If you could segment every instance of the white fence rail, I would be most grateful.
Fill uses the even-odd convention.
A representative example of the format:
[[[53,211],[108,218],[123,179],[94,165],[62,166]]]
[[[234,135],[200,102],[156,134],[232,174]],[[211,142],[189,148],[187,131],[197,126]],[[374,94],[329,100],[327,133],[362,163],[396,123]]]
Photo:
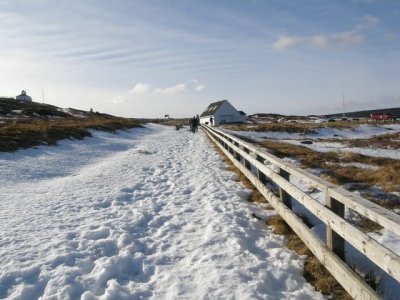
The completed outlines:
[[[220,130],[206,126],[202,126],[207,134],[216,144],[246,176],[277,211],[281,216],[327,269],[349,293],[354,299],[379,299],[378,295],[345,262],[345,241],[349,243],[397,281],[400,282],[400,257],[390,250],[344,219],[345,208],[349,208],[372,221],[400,236],[400,216],[376,204],[294,166],[258,148]],[[301,204],[320,220],[326,224],[326,244],[313,232],[303,222],[292,210],[292,198]],[[326,201],[325,206],[291,183],[289,179],[290,175],[294,175],[324,193]],[[267,181],[271,181],[279,187],[279,196],[268,189],[266,185]],[[275,169],[268,167],[266,163],[274,165]]]

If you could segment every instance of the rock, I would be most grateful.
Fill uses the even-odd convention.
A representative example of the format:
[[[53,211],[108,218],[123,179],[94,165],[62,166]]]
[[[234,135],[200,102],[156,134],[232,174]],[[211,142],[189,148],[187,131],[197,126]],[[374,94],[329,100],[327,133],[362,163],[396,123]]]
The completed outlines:
[[[305,140],[300,142],[302,144],[313,144],[313,142],[309,140]]]

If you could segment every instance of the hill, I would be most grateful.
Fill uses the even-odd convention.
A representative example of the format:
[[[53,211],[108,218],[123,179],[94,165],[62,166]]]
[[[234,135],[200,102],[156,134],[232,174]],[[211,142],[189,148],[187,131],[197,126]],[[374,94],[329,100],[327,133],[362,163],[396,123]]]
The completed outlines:
[[[346,112],[345,115],[346,117],[359,118],[367,118],[373,113],[390,113],[396,116],[400,116],[400,107],[396,107],[398,108],[387,108],[371,110],[367,110],[351,112]],[[338,117],[342,117],[344,113],[334,113],[336,114],[331,114],[325,115],[325,117],[332,118]]]
[[[57,107],[52,105],[33,102],[18,101],[14,99],[6,98],[0,98],[0,151],[15,151],[21,148],[27,148],[37,146],[44,144],[51,145],[55,145],[60,139],[81,139],[91,135],[89,129],[112,131],[137,127],[141,127],[141,122],[135,119],[117,117],[110,115],[96,112],[79,110],[70,108],[66,109]]]
[[[92,117],[96,116],[109,117],[113,117],[113,116],[90,111],[86,111],[70,108],[62,108],[48,104],[45,104],[34,102],[19,101],[12,98],[0,98],[0,120],[5,119],[21,120],[22,119],[46,119],[67,118]]]
[[[337,113],[321,115],[310,115],[306,116],[294,115],[287,115],[268,113],[258,113],[248,116],[248,120],[264,120],[268,121],[283,120],[306,120],[319,118],[323,117],[324,118],[343,118],[343,112],[340,113]],[[368,118],[373,113],[390,113],[395,116],[400,117],[400,107],[395,108],[386,108],[370,110],[355,111],[351,112],[346,112],[345,115],[346,117],[355,118]]]

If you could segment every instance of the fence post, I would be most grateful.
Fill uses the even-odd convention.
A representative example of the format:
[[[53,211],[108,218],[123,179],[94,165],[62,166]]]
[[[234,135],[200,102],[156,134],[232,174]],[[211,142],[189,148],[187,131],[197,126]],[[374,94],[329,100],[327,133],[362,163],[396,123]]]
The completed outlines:
[[[292,204],[290,195],[283,189],[280,186],[279,189],[279,196],[281,201],[290,209],[292,209]],[[289,175],[290,177],[289,173],[284,170],[280,168],[279,171],[279,175],[283,178],[289,182],[290,180]]]
[[[236,157],[234,158],[240,162],[241,161],[241,157],[239,153],[235,151],[234,157]],[[239,145],[239,143],[238,142],[234,142],[234,145],[239,148],[240,148]]]
[[[341,236],[331,229],[328,223],[326,226],[326,236],[327,246],[339,257],[345,262],[345,240]],[[326,194],[326,206],[333,212],[340,217],[344,219],[344,214],[345,208],[344,204],[331,197]]]
[[[263,173],[258,169],[257,170],[257,176],[260,181],[265,185],[267,182],[266,175]],[[264,164],[265,160],[264,158],[258,155],[257,156],[257,161],[262,162],[260,163]]]
[[[251,171],[251,165],[249,161],[245,159],[244,164],[245,162],[245,167],[249,170]],[[250,150],[248,148],[244,147],[243,146],[243,150],[248,154],[250,153]]]
[[[235,152],[233,148],[229,146],[228,147],[229,152],[233,155],[235,155]],[[232,142],[231,140],[230,142]]]
[[[224,148],[228,150],[228,146],[226,142],[221,139],[221,140],[223,144]]]

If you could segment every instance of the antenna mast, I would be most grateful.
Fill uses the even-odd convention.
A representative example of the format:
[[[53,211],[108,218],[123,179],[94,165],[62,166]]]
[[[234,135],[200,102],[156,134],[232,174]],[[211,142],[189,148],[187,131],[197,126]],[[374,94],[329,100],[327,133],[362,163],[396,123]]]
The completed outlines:
[[[343,112],[343,117],[345,117],[345,105],[344,94],[344,90],[342,93],[342,98]]]

